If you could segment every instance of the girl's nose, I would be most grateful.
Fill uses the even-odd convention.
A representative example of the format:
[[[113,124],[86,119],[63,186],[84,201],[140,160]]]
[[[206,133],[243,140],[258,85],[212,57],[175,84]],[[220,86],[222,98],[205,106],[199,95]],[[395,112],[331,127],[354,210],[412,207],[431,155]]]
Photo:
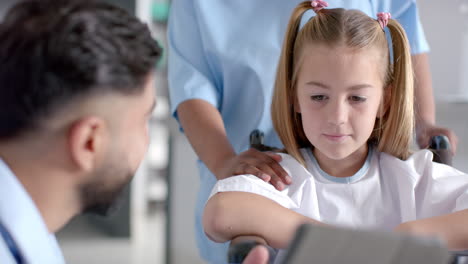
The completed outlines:
[[[349,110],[345,100],[332,100],[328,105],[328,122],[330,125],[337,126],[345,124],[348,120],[348,112]]]

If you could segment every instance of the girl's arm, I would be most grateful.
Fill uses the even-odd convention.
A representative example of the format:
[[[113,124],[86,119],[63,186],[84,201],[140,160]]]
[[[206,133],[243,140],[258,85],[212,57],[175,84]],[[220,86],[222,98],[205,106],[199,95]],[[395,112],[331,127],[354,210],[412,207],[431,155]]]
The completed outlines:
[[[206,205],[203,218],[203,224],[205,232],[209,238],[217,242],[225,242],[239,236],[257,236],[264,239],[267,244],[275,248],[286,248],[288,244],[293,237],[297,228],[304,223],[309,223],[320,224],[320,222],[302,215],[284,207],[273,201],[260,195],[244,192],[220,192],[211,197]]]
[[[231,240],[231,244],[236,244],[241,243],[247,241],[254,241],[263,245],[268,245],[266,241],[262,237],[256,236],[237,236]]]
[[[405,232],[420,235],[426,235],[437,236],[446,242],[449,249],[454,250],[464,250],[468,249],[468,209],[467,209],[453,213],[424,219],[422,219],[403,223],[398,226],[395,231]]]

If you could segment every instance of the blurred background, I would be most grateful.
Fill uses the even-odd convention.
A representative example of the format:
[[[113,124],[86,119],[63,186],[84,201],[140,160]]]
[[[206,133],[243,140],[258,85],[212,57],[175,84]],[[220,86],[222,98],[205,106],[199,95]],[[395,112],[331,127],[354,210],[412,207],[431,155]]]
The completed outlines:
[[[182,263],[204,263],[199,259],[194,239],[193,222],[195,199],[198,187],[198,178],[195,155],[186,139],[179,131],[178,126],[169,113],[167,85],[167,59],[166,54],[157,66],[156,76],[157,82],[158,105],[154,113],[151,128],[151,143],[148,154],[126,194],[128,201],[116,215],[108,219],[104,219],[88,216],[78,217],[57,234],[58,239],[68,263],[79,264],[111,263],[115,264],[132,263],[144,264],[155,263],[177,264]],[[468,172],[468,11],[468,0],[447,0],[443,4],[439,1],[418,1],[421,19],[431,48],[430,57],[431,67],[437,110],[437,124],[453,129],[459,137],[458,151],[454,159],[454,166],[463,171]],[[165,49],[167,20],[170,7],[170,0],[106,0],[124,7],[134,13],[149,25],[155,37]],[[16,0],[0,0],[0,20],[6,11]]]

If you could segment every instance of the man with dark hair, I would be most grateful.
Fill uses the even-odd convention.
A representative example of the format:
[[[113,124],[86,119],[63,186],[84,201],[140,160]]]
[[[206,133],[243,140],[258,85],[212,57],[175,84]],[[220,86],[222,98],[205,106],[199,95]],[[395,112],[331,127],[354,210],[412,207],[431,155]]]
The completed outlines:
[[[0,263],[35,263],[46,264],[65,263],[53,234],[66,224],[72,217],[83,212],[94,212],[106,214],[115,199],[132,178],[144,155],[148,144],[148,121],[155,105],[155,93],[152,70],[161,53],[159,46],[151,36],[148,27],[122,9],[101,2],[74,0],[31,0],[18,3],[7,13],[0,27],[0,243]]]

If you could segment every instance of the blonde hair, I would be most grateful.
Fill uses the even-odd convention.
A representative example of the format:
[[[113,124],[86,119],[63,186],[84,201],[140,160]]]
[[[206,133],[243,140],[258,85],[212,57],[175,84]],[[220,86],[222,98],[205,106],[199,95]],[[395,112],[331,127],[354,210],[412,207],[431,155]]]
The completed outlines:
[[[342,46],[358,50],[376,47],[382,52],[382,75],[385,89],[392,89],[384,92],[384,102],[388,102],[388,107],[385,112],[380,118],[376,118],[374,129],[368,141],[376,144],[378,150],[402,159],[407,159],[410,154],[409,150],[411,143],[414,125],[413,98],[413,77],[409,44],[404,30],[398,22],[392,19],[389,20],[388,27],[391,35],[393,51],[393,63],[390,62],[389,49],[386,36],[378,22],[360,11],[340,9],[322,9],[301,28],[299,26],[303,13],[311,8],[309,0],[298,5],[293,12],[289,22],[278,66],[271,109],[273,125],[285,147],[285,151],[304,164],[304,158],[299,149],[305,147],[313,147],[305,135],[302,125],[300,114],[295,112],[297,72],[300,66],[299,59],[305,46],[313,46],[313,44],[324,44],[331,47]]]

